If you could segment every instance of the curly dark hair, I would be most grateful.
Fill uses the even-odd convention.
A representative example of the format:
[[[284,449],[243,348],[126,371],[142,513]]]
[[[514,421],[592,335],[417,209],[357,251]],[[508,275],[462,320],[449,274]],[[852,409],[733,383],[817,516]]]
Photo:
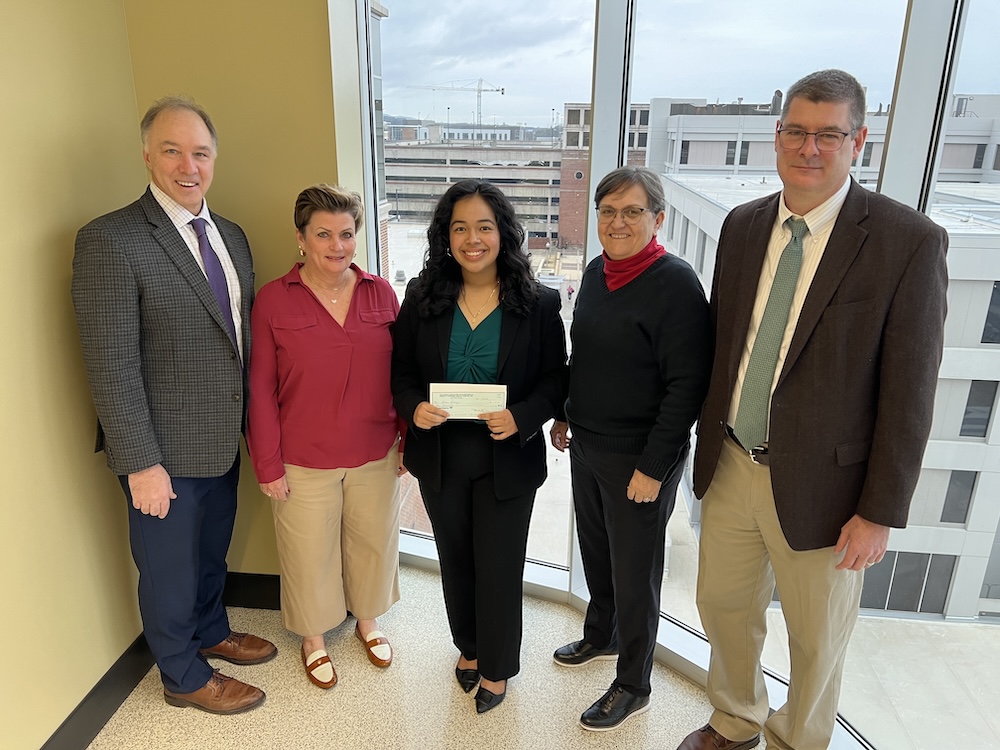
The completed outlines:
[[[484,180],[470,179],[460,181],[451,186],[437,203],[427,233],[428,247],[423,268],[407,290],[407,297],[415,306],[420,317],[437,316],[456,304],[462,285],[461,267],[450,253],[450,226],[455,203],[466,198],[477,194],[489,205],[495,216],[500,236],[500,250],[497,262],[501,306],[520,315],[527,315],[539,296],[538,284],[532,276],[529,256],[524,248],[525,233],[508,198],[494,185]]]

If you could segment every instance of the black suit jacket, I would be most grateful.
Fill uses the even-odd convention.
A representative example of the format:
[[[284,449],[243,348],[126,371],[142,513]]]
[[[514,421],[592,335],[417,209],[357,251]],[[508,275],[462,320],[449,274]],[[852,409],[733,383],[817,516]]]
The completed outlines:
[[[894,527],[904,527],[930,429],[938,370],[942,354],[947,282],[945,230],[920,213],[852,183],[806,297],[771,401],[769,451],[771,480],[778,516],[790,547],[802,551],[836,544],[842,526],[856,513],[869,521]],[[694,468],[696,495],[703,496],[710,485],[720,454],[734,386],[768,242],[777,213],[780,193],[736,207],[727,217],[720,236],[711,301],[717,343],[710,388],[700,421]]]
[[[121,476],[161,463],[169,474],[184,477],[208,477],[224,475],[236,458],[245,412],[247,388],[246,376],[209,283],[181,235],[148,189],[136,202],[92,221],[78,232],[73,267],[72,293],[89,381],[99,421],[97,450],[104,449],[110,470]],[[250,355],[250,310],[255,290],[249,242],[239,226],[212,212],[240,279],[244,359]]]
[[[508,386],[508,406],[518,427],[517,435],[494,444],[494,479],[497,498],[513,497],[537,489],[546,479],[545,442],[540,428],[556,414],[556,408],[565,399],[566,371],[565,327],[559,314],[561,303],[559,293],[539,286],[540,296],[530,313],[525,318],[503,308],[498,363],[498,383]],[[437,490],[441,485],[440,429],[422,430],[413,425],[413,414],[418,404],[428,400],[429,383],[445,381],[450,334],[455,308],[439,316],[420,318],[410,298],[402,304],[395,326],[392,365],[392,387],[396,411],[409,425],[406,438],[404,464],[417,479]]]

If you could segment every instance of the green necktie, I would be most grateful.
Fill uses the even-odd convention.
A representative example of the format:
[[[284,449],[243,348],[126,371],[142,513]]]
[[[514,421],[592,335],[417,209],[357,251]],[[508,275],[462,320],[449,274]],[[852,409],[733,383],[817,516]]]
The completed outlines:
[[[767,437],[770,395],[779,353],[785,330],[802,262],[803,246],[802,239],[809,229],[803,219],[788,218],[785,223],[791,231],[792,237],[781,254],[764,312],[761,319],[742,386],[739,405],[733,428],[737,440],[747,449],[762,445]]]

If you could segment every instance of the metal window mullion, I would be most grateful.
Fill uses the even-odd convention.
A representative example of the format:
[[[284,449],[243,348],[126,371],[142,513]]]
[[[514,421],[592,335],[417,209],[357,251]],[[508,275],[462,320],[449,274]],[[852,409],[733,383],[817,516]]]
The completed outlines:
[[[588,203],[603,175],[625,164],[627,149],[627,136],[635,23],[636,0],[596,0],[596,12],[592,92],[589,185]],[[594,211],[587,211],[587,231],[584,265],[600,252]]]
[[[968,0],[910,0],[904,24],[899,60],[877,191],[925,212],[932,199],[949,103],[958,61],[963,26],[969,4]]]

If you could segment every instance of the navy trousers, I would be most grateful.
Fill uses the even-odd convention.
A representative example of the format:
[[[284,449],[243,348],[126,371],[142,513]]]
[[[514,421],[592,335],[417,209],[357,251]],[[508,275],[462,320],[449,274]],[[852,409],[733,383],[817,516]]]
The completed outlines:
[[[635,469],[638,456],[609,453],[589,448],[575,437],[570,444],[573,495],[582,560],[590,597],[584,624],[584,639],[599,649],[618,646],[617,684],[635,695],[648,695],[660,608],[660,593],[663,574],[666,525],[672,511],[686,455],[681,458],[663,483],[657,500],[647,503],[637,503],[627,497],[627,486]]]
[[[230,634],[230,626],[222,599],[227,570],[226,559],[235,521],[240,460],[238,455],[232,467],[224,476],[209,478],[170,477],[176,496],[165,519],[143,514],[133,507],[126,475],[119,478],[128,501],[130,544],[133,557],[139,572],[138,599],[145,636],[158,665],[164,686],[172,692],[185,693],[196,691],[208,682],[214,670],[197,650],[216,645]]]

